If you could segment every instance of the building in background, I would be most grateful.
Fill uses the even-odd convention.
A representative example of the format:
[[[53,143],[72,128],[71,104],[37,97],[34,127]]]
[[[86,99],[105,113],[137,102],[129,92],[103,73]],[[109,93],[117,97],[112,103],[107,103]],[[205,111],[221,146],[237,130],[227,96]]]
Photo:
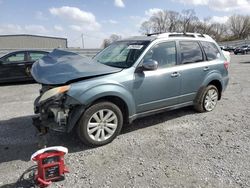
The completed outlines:
[[[0,49],[44,49],[63,48],[67,48],[67,40],[66,38],[52,37],[45,36],[31,35],[25,34],[22,34],[18,35],[0,35]]]

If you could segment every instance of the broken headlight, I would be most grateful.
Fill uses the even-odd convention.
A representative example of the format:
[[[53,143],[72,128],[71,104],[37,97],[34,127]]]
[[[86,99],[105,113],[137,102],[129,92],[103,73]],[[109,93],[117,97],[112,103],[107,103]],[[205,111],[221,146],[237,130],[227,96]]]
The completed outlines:
[[[47,100],[53,97],[56,97],[66,92],[70,89],[70,85],[66,85],[66,86],[57,87],[49,90],[44,93],[40,98],[38,102],[39,103],[45,102]]]

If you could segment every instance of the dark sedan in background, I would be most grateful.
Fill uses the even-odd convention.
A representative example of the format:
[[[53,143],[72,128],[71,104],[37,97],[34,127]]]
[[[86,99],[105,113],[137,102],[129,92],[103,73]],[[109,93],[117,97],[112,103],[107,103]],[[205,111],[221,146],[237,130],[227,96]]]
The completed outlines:
[[[27,50],[23,51],[18,51],[12,52],[0,58],[0,83],[12,82],[23,81],[33,80],[33,79],[30,73],[31,68],[33,63],[37,60],[48,54],[49,52],[37,50]]]
[[[245,46],[237,47],[234,51],[234,53],[235,55],[240,54],[246,54],[250,53],[250,45],[243,45]]]
[[[229,46],[220,46],[221,49],[225,51],[231,52],[235,52],[234,51],[236,48],[237,47]]]

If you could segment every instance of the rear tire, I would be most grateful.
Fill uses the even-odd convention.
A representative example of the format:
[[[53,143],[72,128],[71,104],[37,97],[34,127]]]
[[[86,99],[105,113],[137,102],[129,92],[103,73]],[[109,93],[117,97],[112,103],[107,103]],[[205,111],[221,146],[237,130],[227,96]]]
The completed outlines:
[[[197,100],[194,106],[195,110],[197,110],[199,112],[209,112],[213,110],[216,106],[218,101],[219,95],[219,93],[217,87],[213,85],[209,85],[200,92],[197,97]]]
[[[93,147],[94,146],[101,146],[109,143],[113,141],[120,132],[123,124],[123,115],[119,107],[114,104],[110,102],[100,102],[95,104],[94,104],[87,109],[82,116],[79,122],[78,123],[78,127],[77,132],[80,139],[85,145]]]

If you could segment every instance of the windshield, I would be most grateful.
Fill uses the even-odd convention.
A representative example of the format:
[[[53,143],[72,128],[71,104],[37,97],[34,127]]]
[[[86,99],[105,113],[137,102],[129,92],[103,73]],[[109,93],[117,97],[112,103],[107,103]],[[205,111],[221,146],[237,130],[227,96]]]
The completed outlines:
[[[134,64],[141,54],[143,52],[150,42],[151,41],[120,41],[112,44],[106,48],[94,57],[94,60],[100,63],[114,67],[123,68],[128,68],[132,66]]]

